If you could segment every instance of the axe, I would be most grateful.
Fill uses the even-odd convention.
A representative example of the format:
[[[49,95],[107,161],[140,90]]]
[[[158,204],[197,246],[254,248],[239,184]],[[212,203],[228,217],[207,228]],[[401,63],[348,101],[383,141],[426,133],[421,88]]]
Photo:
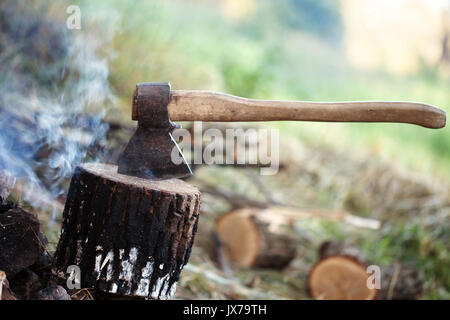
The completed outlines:
[[[435,107],[425,104],[412,102],[314,102],[292,101],[275,101],[248,99],[220,93],[203,91],[171,90],[170,83],[137,83],[132,102],[132,119],[138,121],[137,129],[119,159],[118,168],[118,173],[149,179],[163,179],[178,178],[190,176],[192,172],[171,134],[173,130],[180,127],[172,121],[203,121],[226,122],[275,121],[285,120],[290,121],[356,122],[390,122],[409,123],[435,129],[444,127],[446,122],[446,115],[444,111]],[[172,162],[172,152],[176,152],[184,160],[179,164]]]

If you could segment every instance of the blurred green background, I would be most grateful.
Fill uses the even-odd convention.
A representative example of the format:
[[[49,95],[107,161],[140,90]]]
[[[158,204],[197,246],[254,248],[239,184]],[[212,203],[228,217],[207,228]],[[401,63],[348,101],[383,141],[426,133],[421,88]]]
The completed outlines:
[[[206,1],[90,1],[80,2],[85,28],[77,32],[96,32],[85,22],[98,19],[110,27],[104,31],[115,34],[109,48],[113,53],[110,66],[110,81],[121,102],[122,117],[128,118],[129,99],[136,83],[146,81],[170,81],[174,89],[210,89],[250,98],[322,101],[371,100],[402,100],[423,102],[450,110],[450,88],[448,47],[445,57],[443,41],[448,33],[448,1],[400,1],[394,4],[389,1],[366,1],[292,0],[288,1],[248,0],[236,1],[228,0]],[[450,176],[450,132],[448,127],[437,131],[404,124],[342,124],[276,123],[281,130],[310,143],[338,145],[346,150],[366,150],[391,161],[399,161],[410,170],[417,170],[446,179]]]

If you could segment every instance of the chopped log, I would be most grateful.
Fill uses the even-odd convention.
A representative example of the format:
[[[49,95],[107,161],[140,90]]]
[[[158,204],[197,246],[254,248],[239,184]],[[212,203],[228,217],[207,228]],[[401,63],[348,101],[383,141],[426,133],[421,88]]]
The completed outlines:
[[[393,300],[408,300],[419,299],[422,293],[423,281],[419,273],[415,268],[406,265],[396,264],[391,266],[379,265],[380,269],[380,289],[367,289],[367,280],[371,274],[367,272],[367,267],[374,264],[367,260],[358,248],[339,241],[326,241],[318,249],[319,261],[312,269],[309,276],[308,285],[312,297],[318,299],[364,299]]]
[[[34,214],[20,208],[17,208],[5,211],[0,210],[0,269],[5,271],[8,278],[12,279],[20,271],[34,264],[44,252],[47,240],[38,219]]]
[[[312,297],[316,299],[333,300],[374,300],[376,296],[376,289],[369,289],[366,284],[369,275],[366,272],[366,267],[358,261],[348,256],[331,256],[319,261],[313,268],[308,279],[308,285]]]
[[[295,239],[280,229],[271,228],[269,221],[262,220],[258,215],[258,211],[254,209],[241,209],[232,211],[220,217],[216,224],[216,231],[227,255],[229,259],[239,265],[246,267],[275,268],[283,268],[294,258],[295,252]]]
[[[10,282],[10,286],[12,290],[19,299],[23,300],[27,300],[31,298],[36,292],[42,288],[42,284],[41,284],[39,276],[30,269],[26,268],[20,272],[13,278],[12,278]]]
[[[17,203],[13,201],[6,201],[2,203],[0,203],[0,214],[4,213],[10,210],[18,208],[18,203]],[[0,226],[1,227],[1,224]],[[1,232],[1,229],[0,230]],[[0,234],[1,236],[1,233]]]
[[[45,251],[36,262],[36,263],[29,268],[30,270],[36,274],[39,278],[40,282],[42,286],[41,288],[46,287],[52,285],[56,285],[58,280],[59,279],[54,278],[51,272],[52,256],[46,251]]]
[[[182,269],[189,259],[198,223],[200,204],[200,193],[198,189],[178,179],[156,181],[138,178],[117,173],[117,166],[102,164],[85,164],[76,168],[70,186],[64,211],[61,235],[54,257],[52,272],[63,280],[67,278],[67,266],[76,265],[81,268],[81,288],[94,288],[100,291],[127,296],[137,296],[153,299],[165,299],[173,296]]]

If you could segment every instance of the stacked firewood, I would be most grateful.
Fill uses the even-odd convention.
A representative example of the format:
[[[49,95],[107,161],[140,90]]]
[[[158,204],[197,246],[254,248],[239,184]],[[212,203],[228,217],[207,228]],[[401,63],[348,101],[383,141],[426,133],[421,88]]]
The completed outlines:
[[[47,240],[40,223],[36,215],[22,208],[18,207],[17,203],[5,200],[15,185],[15,178],[0,168],[0,283],[0,300],[33,299],[56,300],[68,300],[70,298],[65,289],[53,282],[50,275],[51,256],[46,250]]]

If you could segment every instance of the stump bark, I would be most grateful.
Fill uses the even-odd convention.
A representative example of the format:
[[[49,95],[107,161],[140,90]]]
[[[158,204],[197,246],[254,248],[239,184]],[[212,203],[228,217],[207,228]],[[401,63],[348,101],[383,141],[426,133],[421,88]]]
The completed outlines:
[[[264,220],[258,215],[258,209],[238,209],[230,212],[219,218],[216,224],[216,231],[223,246],[226,254],[234,263],[246,267],[275,268],[283,268],[295,257],[295,239],[279,228],[275,229],[271,228],[270,221]]]
[[[408,300],[419,299],[422,293],[422,287],[423,281],[418,271],[411,266],[396,264],[387,266],[385,265],[379,265],[380,271],[380,282],[381,288],[377,289],[369,289],[366,282],[371,274],[367,272],[367,266],[378,264],[369,262],[357,248],[338,241],[326,241],[320,247],[318,252],[319,260],[310,271],[308,281],[308,285],[311,296],[316,299],[336,299],[340,300],[349,299]]]
[[[154,181],[118,174],[116,166],[104,164],[85,164],[76,168],[71,182],[65,207],[61,235],[54,258],[52,272],[62,279],[67,279],[67,268],[71,265],[79,266],[81,273],[81,287],[90,288],[119,295],[134,296],[156,299],[165,299],[173,296],[182,269],[188,261],[197,228],[200,206],[200,193],[197,188],[177,179]]]

